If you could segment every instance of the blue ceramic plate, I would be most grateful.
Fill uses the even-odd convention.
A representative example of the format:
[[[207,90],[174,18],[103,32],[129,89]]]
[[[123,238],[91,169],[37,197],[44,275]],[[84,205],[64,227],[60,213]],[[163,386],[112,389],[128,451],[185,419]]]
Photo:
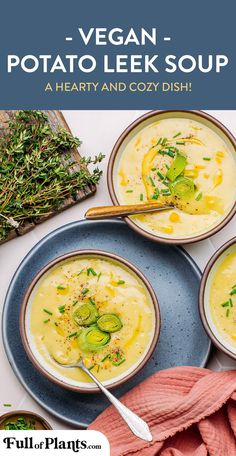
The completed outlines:
[[[140,373],[124,385],[113,391],[119,397],[138,383],[158,370],[180,365],[204,366],[208,358],[210,347],[210,342],[203,329],[198,312],[198,292],[201,274],[193,260],[181,248],[153,243],[133,232],[123,221],[101,221],[97,222],[79,221],[62,227],[49,234],[36,245],[28,254],[18,268],[9,287],[5,303],[3,315],[3,339],[6,352],[10,363],[18,378],[29,393],[40,405],[59,418],[74,426],[85,427],[93,421],[98,414],[109,405],[102,394],[82,394],[64,390],[40,375],[27,358],[21,342],[19,330],[19,313],[24,293],[37,272],[50,261],[63,254],[78,249],[100,249],[115,253],[129,260],[141,270],[153,285],[160,304],[161,312],[161,335],[156,349],[152,357]]]

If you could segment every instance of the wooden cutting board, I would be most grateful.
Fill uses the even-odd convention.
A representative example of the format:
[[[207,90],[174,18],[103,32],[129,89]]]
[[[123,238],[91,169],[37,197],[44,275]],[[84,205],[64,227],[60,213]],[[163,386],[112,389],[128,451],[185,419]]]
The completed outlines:
[[[60,207],[58,207],[56,211],[52,211],[46,218],[45,216],[39,217],[31,222],[25,222],[21,227],[16,230],[12,229],[6,239],[0,242],[0,244],[4,243],[18,236],[23,235],[34,228],[37,224],[41,223],[47,219],[53,217],[58,213],[78,203],[88,197],[92,195],[96,192],[96,185],[89,185],[82,190],[78,190],[75,197],[70,197],[66,199]],[[70,131],[68,126],[63,115],[60,111],[45,110],[44,112],[47,114],[51,127],[56,130],[59,126]],[[66,154],[70,153],[73,161],[78,163],[78,165],[73,165],[73,168],[71,170],[72,173],[80,169],[79,161],[81,157],[76,147],[71,150],[64,153]],[[14,111],[8,111],[0,110],[0,128],[4,128],[9,118],[9,114]],[[63,153],[62,158],[63,160]]]

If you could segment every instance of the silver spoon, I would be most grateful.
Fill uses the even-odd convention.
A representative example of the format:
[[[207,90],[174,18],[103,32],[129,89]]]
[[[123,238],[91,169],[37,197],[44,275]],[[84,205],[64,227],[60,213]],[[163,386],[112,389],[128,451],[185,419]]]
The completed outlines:
[[[114,406],[135,436],[145,441],[150,442],[154,439],[153,438],[147,423],[123,404],[112,394],[106,389],[103,385],[87,368],[84,363],[82,359],[73,365],[68,365],[59,363],[53,356],[53,360],[62,367],[67,368],[80,368],[89,376],[105,395]]]

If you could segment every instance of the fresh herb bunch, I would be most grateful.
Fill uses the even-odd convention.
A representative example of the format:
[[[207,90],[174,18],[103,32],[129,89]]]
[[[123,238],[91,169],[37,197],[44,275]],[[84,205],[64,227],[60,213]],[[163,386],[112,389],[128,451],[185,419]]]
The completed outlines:
[[[101,153],[93,159],[81,159],[78,171],[78,163],[73,161],[68,151],[81,145],[81,141],[65,129],[53,130],[49,124],[47,115],[41,111],[20,111],[11,115],[7,127],[0,130],[0,214],[13,219],[21,224],[25,221],[31,221],[38,217],[49,215],[61,205],[66,198],[75,196],[76,191],[83,190],[86,186],[99,183],[102,172],[96,167],[90,174],[84,165],[99,163],[104,157]],[[12,228],[11,224],[0,216],[0,241],[5,239]]]

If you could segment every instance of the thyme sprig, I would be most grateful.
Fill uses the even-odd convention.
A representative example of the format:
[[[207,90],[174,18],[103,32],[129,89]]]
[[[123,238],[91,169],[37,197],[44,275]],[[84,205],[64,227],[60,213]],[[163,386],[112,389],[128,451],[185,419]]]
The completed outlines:
[[[97,166],[89,173],[85,165],[95,165],[101,162],[105,155],[100,154],[92,158],[82,158],[79,163],[80,167],[78,171],[78,162],[74,161],[69,151],[80,146],[82,142],[65,129],[53,130],[49,124],[47,115],[41,111],[20,111],[10,115],[10,119],[5,128],[0,129],[0,214],[22,224],[26,221],[30,222],[38,217],[47,216],[55,210],[69,197],[75,197],[78,190],[82,190],[88,186],[99,182],[102,172]],[[13,226],[1,216],[0,221],[0,241],[5,239]]]

